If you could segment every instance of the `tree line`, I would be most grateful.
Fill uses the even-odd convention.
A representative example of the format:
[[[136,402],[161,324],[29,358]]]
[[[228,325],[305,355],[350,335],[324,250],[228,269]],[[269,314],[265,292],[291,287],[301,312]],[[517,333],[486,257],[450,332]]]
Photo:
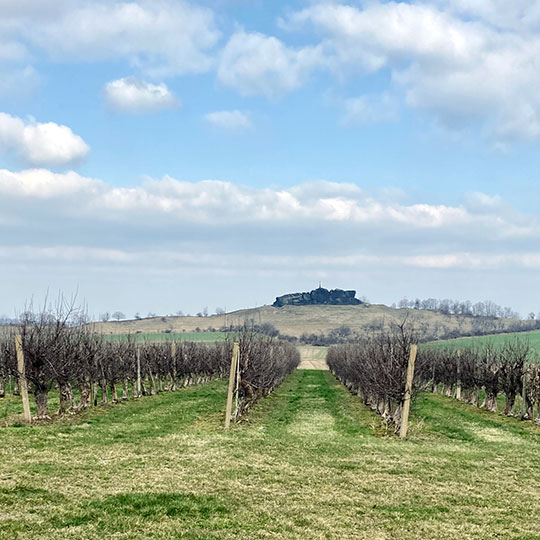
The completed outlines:
[[[422,300],[418,298],[409,300],[405,297],[397,303],[392,304],[391,308],[401,308],[418,309],[432,311],[437,311],[447,315],[464,315],[474,317],[484,317],[514,319],[520,319],[520,314],[509,307],[503,307],[489,300],[474,303],[468,300],[464,301],[460,301],[449,299],[441,299],[430,298]],[[534,313],[532,318],[535,318]]]

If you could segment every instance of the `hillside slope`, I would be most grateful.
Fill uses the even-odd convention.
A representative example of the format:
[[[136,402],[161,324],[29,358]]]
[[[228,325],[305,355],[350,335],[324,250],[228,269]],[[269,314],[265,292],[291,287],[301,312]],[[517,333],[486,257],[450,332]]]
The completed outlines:
[[[327,334],[343,325],[348,326],[353,332],[364,334],[379,326],[383,321],[385,325],[403,322],[406,318],[419,330],[423,337],[435,339],[443,336],[448,337],[450,331],[457,335],[469,335],[479,328],[487,332],[496,332],[515,324],[516,320],[506,319],[473,318],[468,316],[445,315],[439,312],[409,309],[395,309],[382,305],[363,305],[356,306],[313,305],[309,306],[286,306],[279,308],[268,306],[237,311],[222,315],[214,315],[206,317],[176,316],[92,324],[96,331],[112,334],[178,332],[193,332],[199,330],[217,329],[251,322],[258,324],[272,323],[282,334],[299,337],[304,333]]]

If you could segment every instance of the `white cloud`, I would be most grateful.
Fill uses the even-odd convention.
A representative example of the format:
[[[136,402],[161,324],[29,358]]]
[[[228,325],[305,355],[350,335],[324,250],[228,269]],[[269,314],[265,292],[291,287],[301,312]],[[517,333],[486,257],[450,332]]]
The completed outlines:
[[[18,172],[12,172],[4,169],[0,171],[0,192],[4,195],[28,200],[35,199],[48,199],[65,200],[65,198],[81,196],[89,199],[98,196],[106,186],[100,181],[84,177],[72,171],[65,173],[54,173],[45,169],[31,169]]]
[[[51,122],[45,123],[39,123],[32,121],[26,123],[19,118],[0,112],[0,152],[11,153],[19,160],[27,164],[39,166],[45,165],[60,166],[66,166],[76,164],[85,158],[89,151],[89,147],[80,136],[73,133],[69,127]]]
[[[111,81],[106,84],[104,89],[104,93],[106,101],[110,107],[117,111],[137,113],[151,112],[178,107],[180,102],[164,83],[160,84],[153,84],[139,79],[135,77],[128,77]]]
[[[14,2],[10,0],[2,14],[3,19],[0,23],[11,40],[44,50],[55,60],[72,60],[93,61],[122,59],[141,69],[143,73],[158,77],[188,73],[198,73],[208,71],[213,63],[207,52],[215,46],[220,36],[215,24],[213,12],[209,9],[181,0],[138,0],[124,1],[48,0],[44,2]]]
[[[540,2],[519,2],[451,0],[436,0],[430,3],[416,0],[411,2],[369,2],[362,8],[336,3],[318,3],[292,15],[286,24],[291,30],[309,24],[323,37],[322,43],[327,63],[337,75],[364,74],[386,69],[390,71],[394,91],[401,90],[409,107],[427,110],[444,126],[457,129],[480,122],[488,133],[498,140],[540,139],[540,96],[536,90],[540,85],[540,38],[538,32],[540,17]]]
[[[147,179],[142,185],[131,187],[117,187],[98,180],[84,177],[72,172],[62,174],[40,169],[18,172],[0,171],[0,192],[4,201],[13,199],[24,205],[35,200],[47,200],[42,212],[50,208],[51,215],[72,215],[70,206],[65,204],[66,197],[76,199],[77,216],[83,219],[125,222],[126,226],[146,215],[149,222],[160,224],[185,224],[232,227],[250,225],[265,227],[282,224],[292,228],[308,226],[351,227],[351,234],[376,227],[382,235],[394,231],[431,236],[435,234],[462,235],[465,242],[473,230],[486,241],[503,241],[509,239],[540,238],[540,219],[536,216],[524,216],[501,202],[500,198],[479,193],[468,195],[466,204],[455,206],[418,203],[406,204],[370,196],[354,184],[345,184],[323,181],[304,183],[287,189],[269,188],[252,188],[222,181],[210,180],[194,183],[177,180],[168,176],[161,179]],[[12,203],[6,203],[5,215],[9,216]],[[421,235],[417,240],[418,245],[422,245]]]
[[[344,105],[345,110],[342,121],[346,124],[370,124],[392,122],[398,120],[398,106],[395,100],[386,93],[380,96],[374,95],[367,95],[346,99]]]
[[[244,112],[237,110],[225,110],[223,111],[218,111],[206,114],[205,119],[210,123],[216,127],[231,130],[245,130],[251,128],[252,124],[249,115]]]
[[[222,52],[218,69],[218,79],[224,85],[234,89],[244,96],[261,95],[271,98],[275,98],[304,84],[312,70],[322,62],[322,52],[320,47],[306,47],[298,49],[289,48],[276,38],[259,33],[247,33],[243,31],[238,31],[229,40]]]

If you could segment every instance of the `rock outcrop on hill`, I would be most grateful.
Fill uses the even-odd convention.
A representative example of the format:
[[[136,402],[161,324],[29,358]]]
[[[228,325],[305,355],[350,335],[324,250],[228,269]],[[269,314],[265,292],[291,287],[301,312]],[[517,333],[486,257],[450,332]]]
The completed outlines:
[[[363,303],[355,297],[357,291],[351,290],[344,290],[338,289],[330,290],[320,287],[310,292],[286,294],[277,298],[272,307],[281,307],[287,305],[303,306],[306,305],[359,305]]]

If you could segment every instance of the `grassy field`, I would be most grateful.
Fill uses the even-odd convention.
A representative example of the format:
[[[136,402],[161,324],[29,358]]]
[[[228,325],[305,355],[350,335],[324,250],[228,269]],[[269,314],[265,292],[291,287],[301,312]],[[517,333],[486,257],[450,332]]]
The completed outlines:
[[[421,346],[426,347],[450,347],[455,348],[476,347],[480,347],[485,344],[489,343],[495,346],[502,346],[506,341],[515,339],[528,341],[533,349],[540,355],[540,331],[531,331],[529,332],[523,332],[502,334],[482,336],[472,337],[466,337],[449,340],[444,340],[427,343]]]
[[[119,539],[268,539],[462,539],[507,538],[527,540],[540,538],[537,517],[540,511],[540,427],[486,413],[438,395],[424,394],[415,402],[410,440],[400,441],[386,432],[380,420],[325,371],[296,370],[275,393],[258,404],[245,421],[226,432],[221,428],[226,382],[220,381],[130,402],[43,426],[1,428],[0,433],[0,539],[101,539],[108,537]]]

